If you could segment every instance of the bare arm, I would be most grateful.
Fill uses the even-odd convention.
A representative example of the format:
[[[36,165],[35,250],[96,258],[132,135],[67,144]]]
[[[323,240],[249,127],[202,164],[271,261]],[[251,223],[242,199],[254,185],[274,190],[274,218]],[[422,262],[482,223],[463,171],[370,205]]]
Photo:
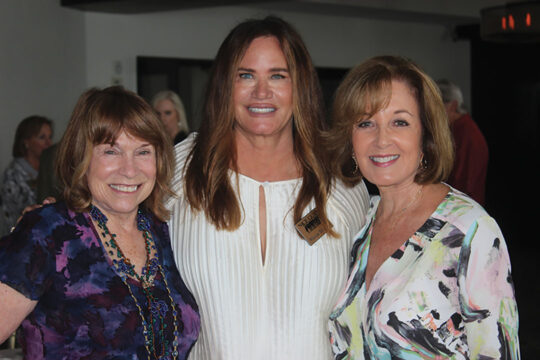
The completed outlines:
[[[12,288],[0,282],[0,343],[4,342],[17,328],[30,312],[35,308],[37,301],[31,300]]]

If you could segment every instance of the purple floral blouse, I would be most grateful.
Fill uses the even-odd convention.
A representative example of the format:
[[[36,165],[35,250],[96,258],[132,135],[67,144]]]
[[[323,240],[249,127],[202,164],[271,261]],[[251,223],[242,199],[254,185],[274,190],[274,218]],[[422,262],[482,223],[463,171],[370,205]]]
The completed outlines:
[[[21,342],[26,359],[159,359],[165,348],[172,355],[174,325],[172,311],[166,311],[164,335],[156,337],[156,354],[147,352],[140,311],[148,320],[148,302],[139,281],[127,278],[131,292],[116,272],[87,213],[76,213],[68,209],[62,201],[28,213],[23,218],[13,233],[0,240],[0,282],[6,284],[32,300],[38,300],[35,309],[22,323],[23,335]],[[165,304],[176,303],[178,331],[177,359],[186,359],[198,336],[200,321],[197,304],[178,273],[171,250],[167,225],[152,216],[147,217],[170,292],[171,299],[159,271],[151,287],[154,297],[163,299]],[[141,306],[138,308],[131,294]],[[156,325],[153,332],[160,334]]]

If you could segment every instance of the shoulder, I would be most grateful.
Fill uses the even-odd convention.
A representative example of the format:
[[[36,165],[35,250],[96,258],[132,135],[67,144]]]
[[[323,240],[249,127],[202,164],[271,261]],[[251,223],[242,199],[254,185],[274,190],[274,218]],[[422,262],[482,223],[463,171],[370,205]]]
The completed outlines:
[[[184,140],[175,145],[174,149],[176,161],[176,165],[175,176],[179,173],[178,169],[183,170],[188,156],[194,146],[197,135],[197,133],[195,132],[189,134]]]
[[[14,158],[9,164],[6,168],[4,172],[4,178],[12,177],[15,174],[19,173],[24,172],[24,168],[21,164],[19,158]]]
[[[452,224],[455,228],[459,229],[462,233],[466,234],[471,227],[480,223],[495,223],[494,219],[489,215],[481,205],[467,195],[456,189],[455,189],[450,186],[450,191],[436,211],[436,216],[448,223]]]
[[[184,140],[177,144],[176,144],[174,148],[176,165],[175,164],[175,169],[171,183],[171,187],[177,196],[168,199],[166,203],[167,208],[171,209],[173,205],[177,200],[177,197],[183,197],[184,189],[184,177],[186,166],[187,161],[190,153],[193,148],[197,136],[196,132],[189,134]]]
[[[66,204],[62,201],[51,204],[45,205],[32,211],[25,213],[16,229],[20,228],[25,229],[31,229],[33,232],[37,230],[46,231],[51,231],[58,226],[68,223],[80,222],[76,218],[83,214],[78,214],[68,209]]]
[[[369,208],[370,198],[366,187],[363,181],[352,187],[348,187],[344,183],[337,179],[336,179],[333,185],[329,196],[327,205],[329,214],[331,217],[333,211],[337,215],[341,216],[345,222],[353,226],[352,228],[359,229],[364,224],[366,215]]]

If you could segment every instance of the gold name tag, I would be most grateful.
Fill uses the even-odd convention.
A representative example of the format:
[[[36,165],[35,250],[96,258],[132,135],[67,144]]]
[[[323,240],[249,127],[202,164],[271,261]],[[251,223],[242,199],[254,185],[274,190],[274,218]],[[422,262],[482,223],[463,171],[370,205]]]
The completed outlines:
[[[318,214],[317,209],[313,209],[295,225],[297,230],[304,239],[308,242],[310,246],[320,239],[326,232],[325,232]]]

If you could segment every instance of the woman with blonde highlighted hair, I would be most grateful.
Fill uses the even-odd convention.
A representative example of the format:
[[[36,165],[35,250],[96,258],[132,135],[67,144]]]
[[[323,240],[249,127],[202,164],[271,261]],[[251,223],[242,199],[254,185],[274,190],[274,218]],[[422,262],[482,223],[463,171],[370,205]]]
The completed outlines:
[[[347,284],[330,318],[329,325],[334,359],[519,359],[518,317],[511,275],[510,261],[503,235],[494,219],[474,200],[443,182],[451,171],[453,156],[452,142],[445,110],[437,86],[419,67],[409,60],[394,56],[382,56],[369,59],[351,70],[337,90],[333,114],[334,126],[328,139],[335,159],[334,170],[345,182],[353,183],[364,177],[378,188],[380,195],[372,198],[366,224],[358,234],[352,250],[353,260]]]
[[[173,182],[179,197],[171,200],[172,217],[170,221],[171,235],[179,269],[188,286],[193,292],[203,314],[200,338],[191,355],[193,359],[326,359],[331,356],[326,320],[347,275],[347,262],[352,237],[362,225],[369,197],[363,183],[348,189],[339,181],[333,183],[326,148],[319,146],[324,128],[322,98],[317,75],[303,41],[291,25],[275,16],[259,20],[248,20],[237,25],[222,43],[213,65],[207,89],[200,132],[189,137],[176,147],[178,172]]]
[[[151,101],[152,106],[156,112],[158,116],[165,126],[167,132],[175,145],[185,139],[190,132],[184,105],[178,94],[170,90],[163,90],[154,95]]]

